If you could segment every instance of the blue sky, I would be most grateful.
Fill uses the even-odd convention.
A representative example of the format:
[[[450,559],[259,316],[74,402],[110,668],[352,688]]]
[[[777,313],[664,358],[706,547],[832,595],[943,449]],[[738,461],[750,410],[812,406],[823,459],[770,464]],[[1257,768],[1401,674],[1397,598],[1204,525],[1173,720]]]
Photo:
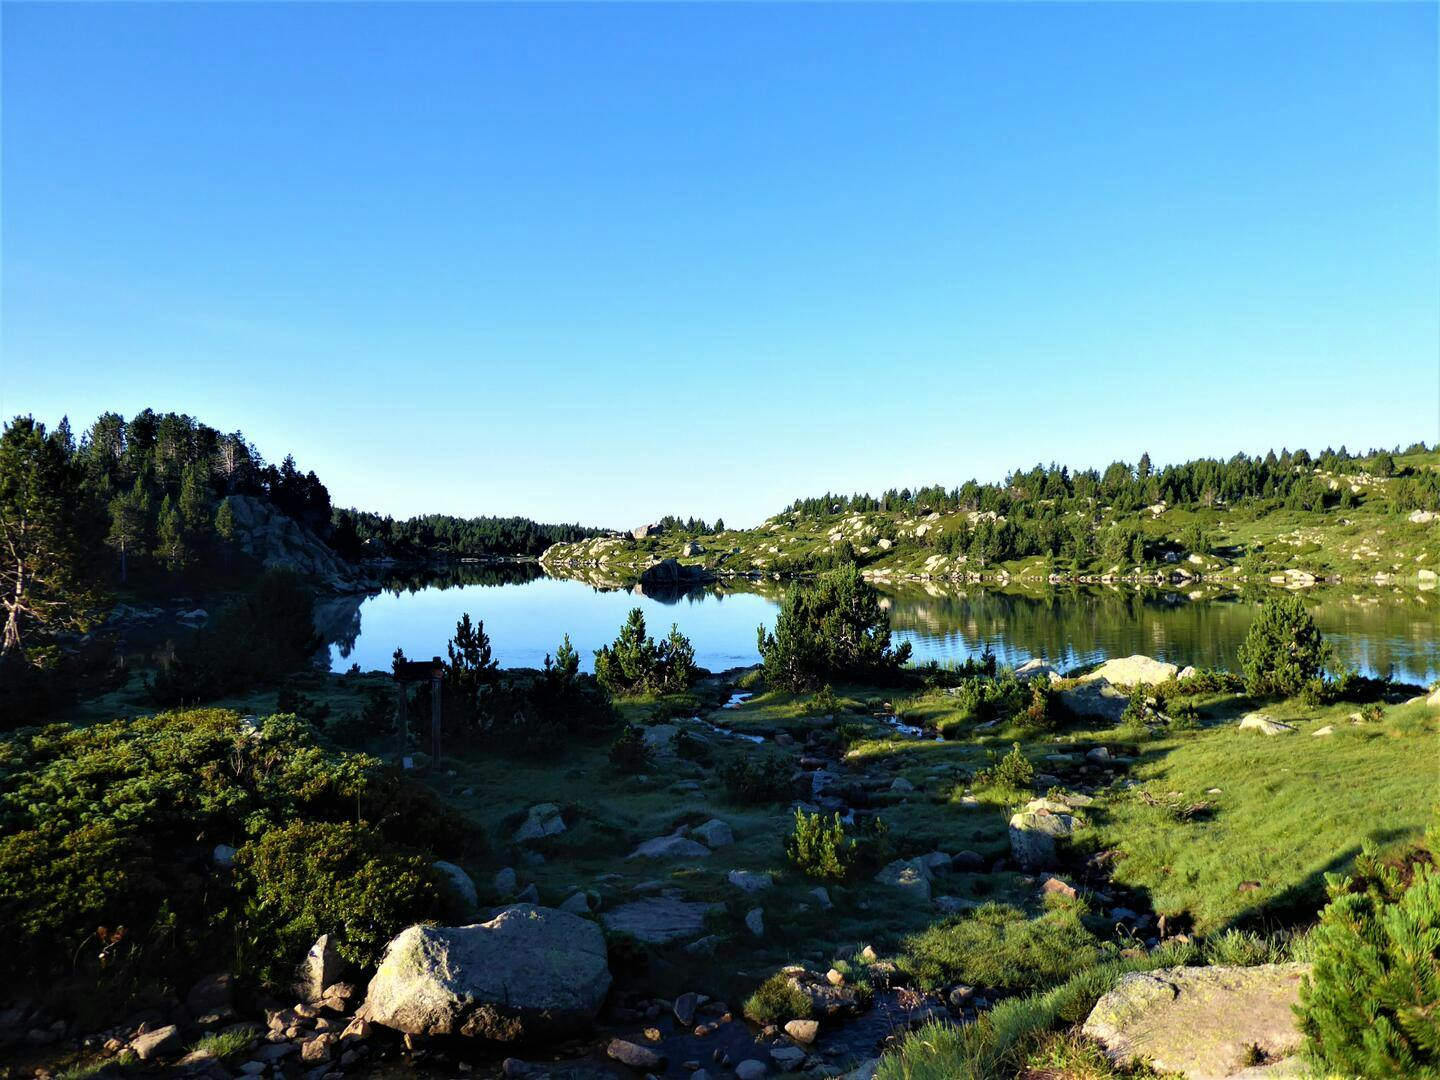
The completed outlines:
[[[101,410],[176,409],[248,435],[272,458],[289,450],[326,480],[337,503],[393,512],[511,513],[622,526],[670,512],[751,524],[798,495],[994,477],[1037,460],[1100,465],[1148,450],[1158,462],[1274,446],[1383,445],[1440,437],[1440,313],[1437,309],[1437,33],[1435,5],[625,5],[3,5],[3,411],[87,423]]]

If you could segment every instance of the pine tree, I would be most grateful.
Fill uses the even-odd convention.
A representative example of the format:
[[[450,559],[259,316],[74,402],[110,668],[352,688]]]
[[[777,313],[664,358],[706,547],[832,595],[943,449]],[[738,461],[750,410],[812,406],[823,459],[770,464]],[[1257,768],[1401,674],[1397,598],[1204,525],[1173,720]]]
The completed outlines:
[[[1247,691],[1253,695],[1275,695],[1292,696],[1299,693],[1309,681],[1322,675],[1327,657],[1325,642],[1314,620],[1298,596],[1288,595],[1266,599],[1239,650],[1239,660],[1246,679]]]
[[[1440,874],[1434,866],[1417,865],[1407,887],[1402,873],[1379,862],[1368,847],[1356,861],[1360,880],[1327,875],[1331,899],[1310,939],[1314,969],[1301,984],[1299,1016],[1318,1075],[1338,1076],[1440,1078]]]
[[[86,573],[88,558],[86,531],[80,523],[80,473],[63,440],[47,434],[44,426],[25,415],[6,425],[0,439],[0,569],[0,600],[6,612],[0,656],[26,659],[26,638],[34,628],[44,632],[83,628],[88,623],[94,600]]]
[[[177,571],[184,568],[190,560],[190,552],[187,546],[183,521],[180,512],[171,497],[167,494],[162,501],[157,522],[157,551],[172,571]]]
[[[115,496],[109,503],[110,525],[107,542],[118,554],[120,562],[120,575],[122,583],[128,580],[128,560],[131,555],[142,555],[144,551],[144,542],[150,515],[150,499],[141,479],[137,478],[136,482],[130,490]]]

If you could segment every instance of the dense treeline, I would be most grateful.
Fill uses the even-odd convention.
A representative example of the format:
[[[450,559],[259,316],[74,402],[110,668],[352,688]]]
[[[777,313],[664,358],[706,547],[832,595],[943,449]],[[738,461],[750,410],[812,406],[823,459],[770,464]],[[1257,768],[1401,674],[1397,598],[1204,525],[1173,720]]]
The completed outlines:
[[[342,509],[333,513],[331,543],[341,555],[353,559],[369,555],[385,555],[406,560],[433,557],[477,557],[499,555],[522,555],[537,556],[554,543],[573,542],[595,536],[604,531],[573,524],[544,524],[522,517],[481,517],[465,518],[440,514],[424,515],[398,521],[391,517],[353,509]]]
[[[935,529],[906,542],[951,555],[965,555],[981,568],[1008,559],[1043,556],[1080,566],[1097,559],[1132,565],[1146,559],[1145,541],[1134,512],[1156,504],[1190,509],[1249,506],[1257,510],[1282,508],[1306,512],[1349,509],[1377,495],[1367,489],[1357,496],[1346,483],[1333,486],[1327,474],[1363,474],[1388,480],[1382,497],[1390,510],[1440,509],[1440,470],[1404,470],[1394,457],[1428,451],[1423,441],[1403,451],[1372,451],[1362,455],[1328,449],[1314,457],[1304,450],[1271,452],[1260,458],[1240,454],[1226,461],[1202,459],[1155,469],[1146,453],[1135,466],[1119,461],[1102,470],[1075,470],[1053,464],[1012,472],[1003,483],[981,484],[973,479],[956,488],[891,489],[878,497],[866,494],[796,499],[786,510],[814,518],[853,513],[896,512],[951,514],[964,511],[970,516],[956,528]],[[1194,526],[1178,541],[1189,550],[1205,550],[1207,538]],[[899,543],[893,523],[877,522],[882,537]]]

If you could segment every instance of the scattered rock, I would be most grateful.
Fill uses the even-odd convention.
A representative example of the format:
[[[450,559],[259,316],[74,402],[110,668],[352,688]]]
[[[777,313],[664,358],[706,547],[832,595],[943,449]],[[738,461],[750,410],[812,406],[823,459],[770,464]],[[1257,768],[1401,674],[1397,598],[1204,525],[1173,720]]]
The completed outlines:
[[[617,1038],[611,1040],[607,1047],[607,1055],[613,1059],[638,1070],[653,1071],[664,1069],[666,1062],[664,1055],[646,1047]]]
[[[464,869],[453,863],[438,859],[431,865],[442,874],[446,882],[467,913],[478,908],[479,901],[475,883]]]
[[[1271,736],[1292,733],[1296,730],[1293,726],[1275,720],[1260,713],[1249,713],[1242,718],[1239,724],[1239,730],[1256,730],[1267,736]]]
[[[928,902],[931,896],[931,884],[932,876],[928,866],[920,858],[907,860],[895,860],[882,869],[874,878],[877,882],[903,890],[907,895]]]
[[[183,1047],[180,1028],[173,1024],[133,1037],[130,1042],[130,1049],[142,1062],[177,1054]]]
[[[984,859],[978,853],[968,850],[962,850],[952,857],[951,862],[952,871],[969,872],[977,872],[983,869],[985,865]]]
[[[713,819],[692,830],[694,836],[711,849],[732,845],[735,840],[730,826],[721,819]]]
[[[1313,736],[1328,736],[1334,734],[1334,729],[1332,725],[1326,725],[1310,733]]]
[[[653,838],[640,844],[627,858],[673,859],[706,858],[712,853],[710,848],[685,837],[678,832],[669,836]]]
[[[1046,800],[1034,800],[1009,820],[1009,837],[1012,853],[1023,868],[1035,870],[1054,863],[1057,856],[1057,842],[1070,839],[1081,823],[1078,818],[1068,813],[1056,812],[1044,804]]]
[[[463,927],[411,926],[390,942],[369,988],[365,1005],[370,1021],[413,1035],[462,1034],[502,1041],[572,1031],[589,1023],[600,1008],[611,983],[604,937],[596,923],[567,913],[531,905],[508,906],[487,922]]]
[[[1129,696],[1101,677],[1083,682],[1078,685],[1060,692],[1058,696],[1062,705],[1072,713],[1080,717],[1092,717],[1114,722],[1118,721],[1128,704]]]
[[[890,786],[889,790],[893,792],[902,793],[914,792],[915,787],[910,781],[903,777],[897,777]]]
[[[1060,878],[1053,876],[1048,876],[1041,882],[1040,891],[1041,895],[1058,895],[1074,899],[1078,893],[1074,887]]]
[[[762,908],[757,907],[750,910],[745,917],[745,925],[756,938],[763,938],[765,932]]]
[[[761,873],[737,869],[729,872],[727,879],[730,884],[747,893],[755,893],[771,888],[773,884],[773,876],[769,873]]]
[[[1309,964],[1278,964],[1252,967],[1182,967],[1127,974],[1112,991],[1101,998],[1084,1024],[1083,1034],[1100,1042],[1109,1057],[1118,1064],[1147,1059],[1158,1072],[1179,1073],[1194,1080],[1208,1080],[1239,1075],[1252,1065],[1246,1054],[1258,1049],[1268,1062],[1277,1062],[1299,1051],[1304,1042],[1291,1007],[1298,1003],[1299,984]]]
[[[814,1042],[818,1034],[819,1023],[812,1019],[795,1019],[787,1022],[784,1026],[785,1033],[796,1041],[807,1045]]]
[[[692,992],[687,992],[678,996],[672,1004],[672,1012],[679,1024],[684,1027],[688,1027],[693,1024],[696,1011],[700,1002],[699,995]]]
[[[683,938],[693,938],[703,931],[706,917],[712,910],[712,905],[702,902],[687,902],[676,898],[663,896],[643,899],[620,905],[601,914],[600,920],[611,932],[627,934],[646,944],[664,945]]]
[[[493,889],[503,897],[513,896],[518,889],[518,874],[512,867],[506,867],[496,873],[493,880]]]
[[[346,964],[329,934],[318,937],[296,970],[295,991],[302,1002],[318,1001],[323,995],[326,987],[338,981],[344,973]]]
[[[585,892],[577,891],[559,905],[559,910],[576,915],[588,915],[591,911],[589,898]]]
[[[547,803],[531,807],[525,820],[513,836],[514,842],[523,844],[536,841],[565,832],[566,828],[560,809],[557,805]]]
[[[822,886],[810,890],[809,894],[816,902],[822,910],[828,910],[832,908],[833,904],[826,888]]]
[[[804,1063],[807,1056],[806,1052],[798,1047],[790,1046],[782,1046],[770,1050],[770,1056],[782,1072],[792,1072],[800,1068]]]
[[[745,1059],[735,1064],[735,1074],[738,1080],[761,1080],[769,1074],[769,1068],[765,1063],[757,1059]]]
[[[1044,678],[1053,681],[1060,676],[1055,669],[1040,658],[1032,658],[1015,669],[1014,673],[1019,679]]]

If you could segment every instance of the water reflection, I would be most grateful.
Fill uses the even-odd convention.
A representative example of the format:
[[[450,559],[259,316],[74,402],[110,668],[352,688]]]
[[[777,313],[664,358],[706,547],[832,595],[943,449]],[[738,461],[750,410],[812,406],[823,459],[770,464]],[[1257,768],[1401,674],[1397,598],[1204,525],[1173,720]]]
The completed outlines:
[[[691,638],[702,666],[720,669],[757,662],[756,628],[771,625],[785,587],[781,582],[734,579],[688,587],[657,588],[548,577],[535,564],[455,565],[436,575],[415,571],[395,575],[377,595],[326,600],[317,613],[317,623],[330,645],[331,668],[386,669],[397,644],[413,656],[440,655],[462,611],[484,621],[498,661],[506,666],[538,666],[567,632],[588,668],[593,650],[612,640],[630,607],[640,606],[654,635],[663,634],[673,621]],[[1181,664],[1235,668],[1237,651],[1258,606],[1258,599],[1231,595],[1195,601],[1168,590],[1058,588],[1035,594],[932,583],[889,583],[880,589],[898,639],[911,642],[916,658],[960,661],[992,648],[1003,663],[1016,664],[1037,656],[1061,668],[1112,656],[1143,653]],[[1393,593],[1353,594],[1333,592],[1304,594],[1322,630],[1346,660],[1368,674],[1391,674],[1408,681],[1427,683],[1440,675],[1440,614],[1432,596]]]

